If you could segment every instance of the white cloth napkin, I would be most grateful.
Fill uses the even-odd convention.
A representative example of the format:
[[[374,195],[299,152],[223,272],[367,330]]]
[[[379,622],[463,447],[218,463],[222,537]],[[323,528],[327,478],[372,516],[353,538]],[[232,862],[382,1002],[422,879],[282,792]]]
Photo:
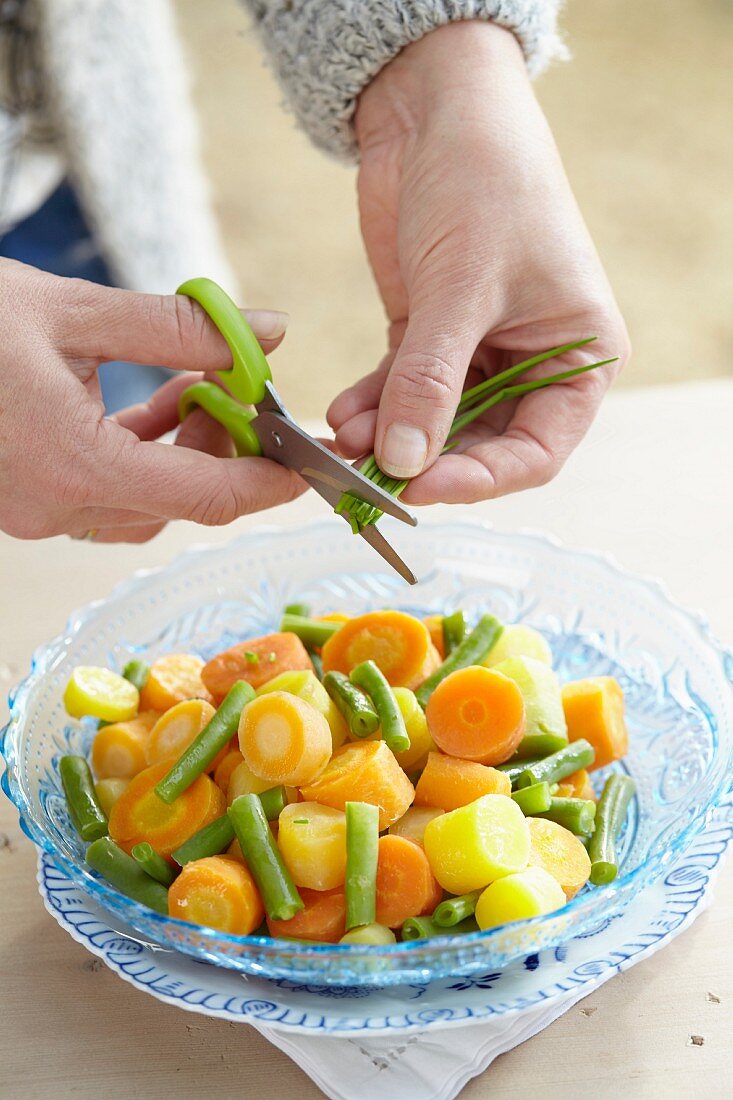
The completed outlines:
[[[596,983],[588,983],[547,1005],[542,1002],[528,1010],[480,1023],[400,1036],[373,1039],[314,1037],[290,1034],[254,1023],[262,1035],[296,1062],[331,1100],[371,1100],[387,1097],[403,1100],[453,1100],[473,1077],[483,1072],[495,1058],[523,1042],[544,1028],[596,988]]]

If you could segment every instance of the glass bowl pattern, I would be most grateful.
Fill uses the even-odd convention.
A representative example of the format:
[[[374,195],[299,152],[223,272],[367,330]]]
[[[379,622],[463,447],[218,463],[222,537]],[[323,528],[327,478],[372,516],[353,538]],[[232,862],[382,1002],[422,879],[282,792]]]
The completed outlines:
[[[422,579],[413,589],[380,565],[364,542],[352,537],[341,522],[327,521],[298,530],[262,528],[222,547],[194,547],[164,568],[138,573],[103,599],[73,615],[64,633],[35,652],[30,673],[10,697],[11,715],[1,745],[7,766],[1,785],[18,809],[23,831],[120,924],[145,942],[258,976],[324,985],[383,986],[502,968],[515,959],[582,935],[621,913],[630,900],[682,854],[729,788],[733,753],[733,655],[716,645],[703,619],[674,605],[659,583],[627,574],[605,556],[565,549],[548,537],[533,533],[505,534],[482,525],[421,523],[418,533],[387,523],[388,537]],[[527,622],[542,631],[552,647],[555,667],[564,681],[590,675],[615,675],[626,694],[631,743],[628,757],[615,767],[630,771],[638,788],[622,840],[622,870],[614,883],[602,889],[587,888],[558,913],[475,934],[382,947],[296,944],[255,937],[235,937],[159,915],[115,892],[85,867],[83,847],[68,818],[56,768],[61,753],[89,751],[95,723],[68,721],[60,699],[71,669],[78,664],[102,664],[119,670],[132,655],[151,659],[168,651],[193,651],[206,658],[236,641],[275,629],[284,604],[296,598],[311,603],[315,614],[338,608],[354,613],[389,605],[422,614],[463,607],[472,617],[489,610],[506,622]]]

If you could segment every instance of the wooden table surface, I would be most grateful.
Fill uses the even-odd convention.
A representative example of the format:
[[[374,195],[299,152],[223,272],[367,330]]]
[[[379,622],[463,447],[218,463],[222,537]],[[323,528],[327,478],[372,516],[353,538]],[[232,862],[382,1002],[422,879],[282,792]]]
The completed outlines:
[[[322,1094],[290,1060],[249,1027],[182,1012],[133,989],[67,936],[45,912],[37,891],[35,849],[20,832],[13,807],[3,798],[0,806],[0,1097],[16,1100],[127,1098],[154,1100],[174,1090],[177,1100],[257,1095],[262,1100],[313,1100]],[[630,570],[661,576],[681,603],[705,611],[720,639],[733,643],[733,586],[729,577],[733,551],[733,380],[613,394],[586,442],[554,483],[536,491],[469,509],[434,509],[432,517],[487,517],[503,530],[524,526],[547,529],[572,545],[608,549]],[[733,954],[728,948],[733,917],[733,874],[724,870],[713,907],[666,949],[603,986],[534,1039],[501,1058],[463,1091],[465,1100],[522,1098],[537,1090],[540,1067],[543,1100],[591,1095],[597,1100],[625,1095],[635,1098],[722,1097],[730,1092],[730,1037],[733,1032]],[[146,547],[104,547],[62,539],[24,544],[0,535],[0,592],[4,617],[0,654],[0,688],[3,693],[26,672],[33,648],[61,630],[71,609],[102,595],[133,569],[165,562],[193,541],[222,541],[259,522],[257,516],[237,522],[235,531],[205,531],[178,524]],[[268,514],[266,522],[300,524],[319,504],[310,498]]]

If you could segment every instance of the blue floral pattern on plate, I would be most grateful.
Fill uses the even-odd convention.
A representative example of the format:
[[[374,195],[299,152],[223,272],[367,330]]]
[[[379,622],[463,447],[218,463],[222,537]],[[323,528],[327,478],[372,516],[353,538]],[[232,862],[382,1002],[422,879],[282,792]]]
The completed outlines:
[[[1,785],[18,807],[23,829],[77,885],[144,940],[249,974],[316,986],[334,987],[424,983],[439,977],[489,973],[588,933],[617,917],[639,892],[663,875],[692,841],[728,788],[733,756],[733,656],[716,645],[702,619],[675,606],[657,583],[629,575],[600,555],[567,550],[546,537],[532,533],[504,534],[476,524],[421,525],[419,537],[393,524],[388,535],[423,579],[409,589],[396,576],[377,570],[369,548],[332,520],[297,531],[260,530],[221,548],[195,548],[163,568],[132,577],[107,598],[72,616],[64,635],[36,652],[31,673],[11,698],[11,718],[1,745],[8,767]],[[317,613],[338,607],[353,613],[389,604],[422,614],[461,606],[475,616],[488,609],[506,621],[527,621],[542,631],[552,646],[555,664],[564,679],[603,674],[617,675],[625,688],[632,749],[621,767],[631,770],[639,787],[622,843],[622,873],[610,887],[584,891],[558,913],[481,933],[379,948],[291,944],[260,937],[232,937],[156,914],[116,893],[86,868],[83,848],[68,819],[56,769],[60,753],[88,751],[94,724],[69,722],[62,710],[62,689],[73,665],[81,663],[121,667],[133,654],[151,658],[172,650],[192,650],[206,657],[232,641],[273,629],[284,604],[296,597],[309,602]]]

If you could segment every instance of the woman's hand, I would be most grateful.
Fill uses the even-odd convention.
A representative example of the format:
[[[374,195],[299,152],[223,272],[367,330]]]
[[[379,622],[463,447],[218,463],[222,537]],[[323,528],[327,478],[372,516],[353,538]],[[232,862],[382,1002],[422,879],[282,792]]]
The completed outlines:
[[[227,524],[238,516],[292,499],[307,487],[285,467],[262,458],[222,458],[231,453],[228,436],[198,409],[182,427],[175,447],[154,441],[178,424],[177,405],[180,392],[204,373],[232,365],[227,344],[199,306],[186,297],[145,295],[54,277],[13,261],[0,260],[0,528],[19,538],[39,538],[65,533],[80,537],[93,528],[99,541],[146,541],[170,519],[186,519],[209,525]],[[185,372],[162,387],[147,404],[132,407],[105,419],[97,375],[99,363],[115,359],[165,365]],[[272,350],[283,336],[286,321],[282,314],[258,311],[246,314],[265,351]]]
[[[570,189],[551,134],[530,87],[519,47],[509,31],[478,21],[443,26],[407,48],[375,78],[362,95],[355,119],[360,150],[359,197],[362,230],[369,259],[389,318],[389,350],[377,370],[337,397],[328,413],[341,452],[353,458],[374,448],[380,467],[394,477],[414,478],[403,498],[414,503],[476,501],[544,483],[554,476],[587,430],[606,389],[630,352],[624,324]],[[468,375],[469,385],[537,352],[595,334],[596,343],[538,368],[527,378],[618,355],[618,363],[492,409],[463,433],[457,450],[438,459]]]

